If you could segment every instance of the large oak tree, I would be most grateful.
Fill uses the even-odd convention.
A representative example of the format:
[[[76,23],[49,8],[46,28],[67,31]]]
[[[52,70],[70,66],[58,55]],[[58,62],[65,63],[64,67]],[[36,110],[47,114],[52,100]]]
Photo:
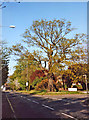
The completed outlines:
[[[86,39],[86,35],[84,34],[76,34],[74,35],[70,33],[75,29],[71,27],[71,22],[69,21],[63,20],[65,19],[59,20],[54,20],[56,19],[49,21],[45,20],[33,21],[33,23],[31,27],[27,29],[23,35],[24,39],[23,41],[28,44],[28,48],[32,47],[32,45],[35,50],[36,51],[37,48],[43,51],[42,52],[41,54],[45,55],[44,56],[43,60],[42,58],[41,55],[34,51],[34,59],[36,56],[36,60],[42,61],[41,60],[47,61],[48,63],[48,71],[49,69],[48,78],[48,91],[53,91],[53,75],[61,70],[62,70],[63,67],[71,65],[77,62],[79,63],[80,60],[84,62],[83,60],[86,55],[82,44],[83,44],[84,40]],[[20,45],[13,46],[13,50],[18,52],[21,53],[22,53],[23,47],[19,44]]]
[[[72,63],[77,61],[78,62],[81,58],[81,56],[85,56],[82,45],[81,45],[84,39],[85,41],[85,35],[83,34],[75,34],[71,39],[70,34],[73,30],[75,29],[71,27],[71,22],[63,19],[64,20],[54,20],[48,21],[46,20],[34,21],[31,27],[27,29],[26,30],[23,36],[25,38],[24,41],[25,42],[29,45],[27,46],[35,46],[43,50],[44,54],[45,52],[46,59],[48,62],[48,68],[49,72],[48,77],[49,81],[48,85],[48,89],[49,91],[53,91],[53,74],[56,68],[60,69],[60,66],[63,65],[68,65]]]

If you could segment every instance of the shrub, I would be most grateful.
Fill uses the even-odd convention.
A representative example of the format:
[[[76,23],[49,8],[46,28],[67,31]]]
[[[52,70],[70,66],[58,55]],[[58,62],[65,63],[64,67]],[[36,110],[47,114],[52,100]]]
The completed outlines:
[[[78,89],[83,89],[82,85],[76,85]]]
[[[19,79],[20,87],[23,91],[24,90],[26,89],[26,81],[24,79],[21,79],[20,81]]]
[[[37,84],[36,89],[37,90],[43,90],[47,89],[48,85],[48,79],[44,79],[46,80],[43,80],[39,83]]]
[[[36,89],[37,90],[44,90],[48,88],[48,79],[47,78],[43,78],[45,79],[43,80],[39,83],[37,84]],[[54,80],[53,83],[54,91],[59,91],[59,87],[61,86],[62,87],[60,83],[56,83]]]
[[[59,88],[62,88],[64,86],[59,82],[56,83],[56,87],[59,91]]]
[[[33,72],[31,76],[30,75],[31,83],[36,79],[36,77],[40,78],[41,77],[45,77],[46,76],[44,72],[46,71],[47,73],[46,69],[45,71],[43,70],[35,70],[37,71]]]
[[[9,85],[11,90],[15,90],[16,88],[15,84],[12,82],[7,85]]]
[[[74,84],[73,88],[77,88],[76,84],[75,86]]]
[[[37,78],[33,81],[32,86],[34,87],[43,80],[43,77],[40,78],[36,77]]]

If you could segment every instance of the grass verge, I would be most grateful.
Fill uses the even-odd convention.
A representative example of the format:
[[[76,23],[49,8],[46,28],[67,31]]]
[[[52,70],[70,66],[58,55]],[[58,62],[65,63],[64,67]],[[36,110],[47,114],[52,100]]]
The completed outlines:
[[[47,92],[47,90],[41,90],[39,91],[33,90],[29,91],[17,91],[17,92],[30,94],[33,95],[57,95],[70,94],[85,94],[87,93],[83,93],[82,91],[66,91],[52,92]]]

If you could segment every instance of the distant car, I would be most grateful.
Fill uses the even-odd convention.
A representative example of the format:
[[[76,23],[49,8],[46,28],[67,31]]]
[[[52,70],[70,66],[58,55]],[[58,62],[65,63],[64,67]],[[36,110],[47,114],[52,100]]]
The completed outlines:
[[[6,87],[3,87],[3,91],[7,90],[6,89]]]
[[[1,88],[2,90],[4,86],[2,84]]]
[[[2,91],[5,91],[6,89],[5,85],[2,85],[1,88]]]

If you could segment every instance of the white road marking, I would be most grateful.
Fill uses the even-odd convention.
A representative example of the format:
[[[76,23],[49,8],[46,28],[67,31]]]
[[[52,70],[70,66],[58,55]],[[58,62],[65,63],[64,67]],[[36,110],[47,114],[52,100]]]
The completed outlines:
[[[26,99],[30,101],[32,100],[30,99]]]
[[[47,99],[48,99],[48,97],[44,97]]]
[[[61,100],[63,99],[59,99],[57,100]]]
[[[75,102],[70,102],[73,103],[77,103],[81,101],[73,101]]]
[[[57,100],[57,98],[53,98],[51,99]]]
[[[10,106],[12,111],[14,112],[12,113],[15,113],[13,108],[7,96],[6,94],[6,96],[7,100]]]
[[[27,98],[27,100],[31,101],[32,100]],[[26,97],[21,96],[21,97],[26,98]]]
[[[62,114],[73,119],[77,120],[77,119],[70,115],[64,113],[60,113]]]
[[[52,108],[46,105],[43,104],[41,105],[52,110],[54,110],[54,108]]]
[[[32,102],[39,104],[39,102],[33,100]]]
[[[68,101],[70,102],[63,104],[65,105],[77,103],[80,101]]]
[[[31,101],[32,100],[27,98],[27,100]],[[25,98],[27,97],[19,96]]]
[[[17,120],[16,116],[15,115],[14,113],[14,118]]]
[[[66,103],[63,105],[69,105],[71,103]]]
[[[15,112],[12,106],[10,101],[7,96],[6,94],[6,97],[11,109],[14,114],[14,118],[17,120],[16,115],[15,117]]]

